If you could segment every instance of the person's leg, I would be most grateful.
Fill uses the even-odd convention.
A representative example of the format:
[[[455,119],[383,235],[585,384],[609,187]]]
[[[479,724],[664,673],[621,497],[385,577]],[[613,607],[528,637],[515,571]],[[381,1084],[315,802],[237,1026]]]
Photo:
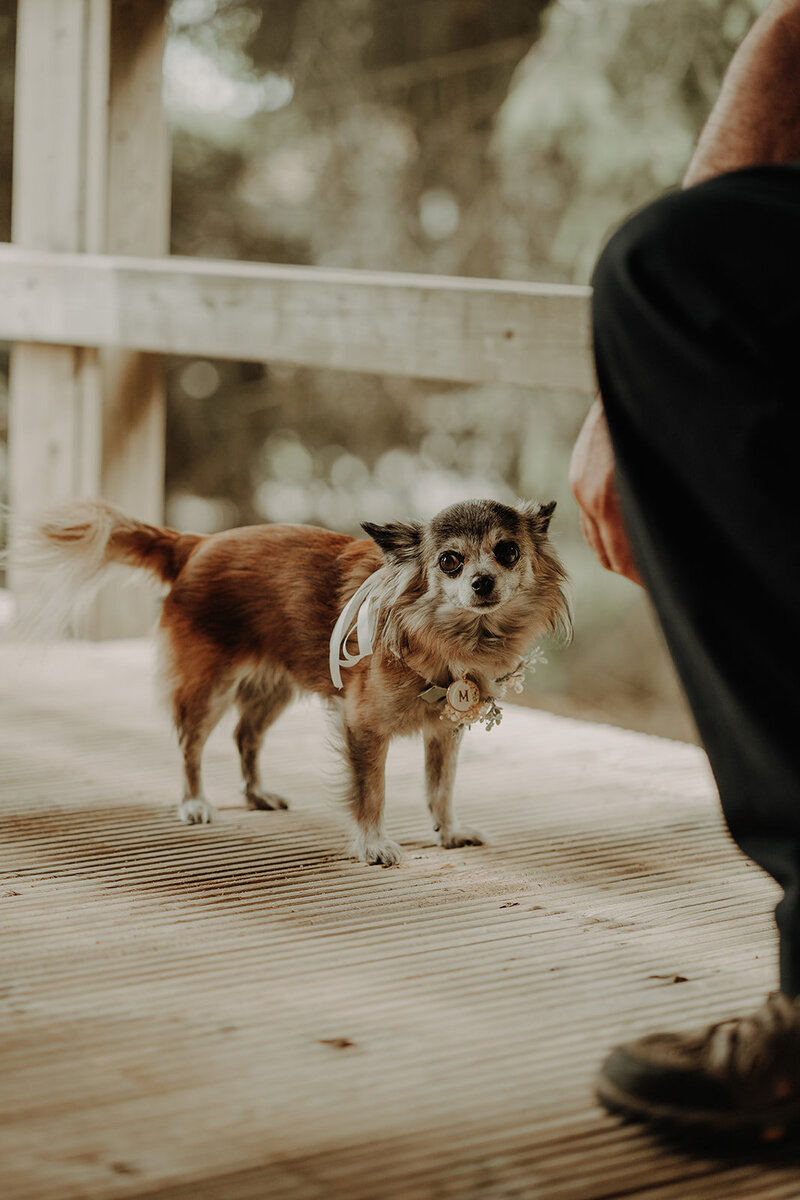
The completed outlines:
[[[800,741],[796,721],[800,655],[800,164],[740,171],[662,199],[632,218],[612,239],[598,262],[594,280],[593,319],[598,380],[615,451],[620,495],[636,560],[657,612],[715,774],[727,823],[742,849],[780,881],[785,895],[777,910],[781,956],[781,989],[788,998],[800,994]],[[800,1093],[800,1056],[794,1068]]]

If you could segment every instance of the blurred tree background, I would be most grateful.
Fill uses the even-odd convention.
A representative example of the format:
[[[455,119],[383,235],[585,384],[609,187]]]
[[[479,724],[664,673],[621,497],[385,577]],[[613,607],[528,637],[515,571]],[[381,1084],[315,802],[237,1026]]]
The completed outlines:
[[[626,213],[679,182],[731,55],[765,0],[459,0],[173,0],[164,87],[174,136],[173,254],[517,279],[586,282],[605,237]],[[528,702],[562,712],[692,739],[693,729],[645,601],[637,589],[602,572],[583,545],[565,478],[570,448],[590,400],[585,396],[501,387],[472,388],[281,366],[179,359],[168,360],[167,518],[174,524],[203,531],[262,520],[309,521],[357,532],[359,521],[430,515],[444,504],[468,496],[557,498],[554,538],[575,582],[576,639],[568,650],[554,649],[525,695]],[[0,236],[9,239],[15,11],[6,0],[0,14]],[[0,490],[7,484],[5,384],[0,399]]]

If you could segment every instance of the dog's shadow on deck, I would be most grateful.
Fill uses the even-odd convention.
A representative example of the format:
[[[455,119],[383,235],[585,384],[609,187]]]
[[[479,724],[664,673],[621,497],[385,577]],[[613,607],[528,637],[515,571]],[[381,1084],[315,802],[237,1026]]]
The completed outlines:
[[[443,850],[424,837],[427,816],[406,806],[388,826],[404,847],[404,858],[398,867],[368,866],[348,856],[348,830],[343,816],[326,803],[267,813],[226,807],[215,824],[189,827],[179,822],[172,807],[126,801],[106,806],[94,799],[92,803],[0,811],[0,846],[4,846],[6,890],[15,891],[14,880],[66,885],[73,896],[106,894],[143,904],[164,901],[189,908],[212,903],[216,917],[235,912],[237,923],[313,923],[317,928],[343,920],[352,908],[353,920],[363,920],[372,911],[396,905],[402,893],[410,921],[439,902],[493,901],[515,918],[525,913],[574,920],[588,932],[599,927],[612,931],[637,927],[642,913],[620,914],[615,898],[647,875],[676,895],[698,888],[692,826],[670,830],[671,854],[647,828],[636,841],[600,827],[595,812],[572,812],[568,832],[553,843],[553,815],[538,821],[535,812],[526,813],[524,829],[507,819],[498,822],[501,831],[485,846]],[[566,887],[570,894],[569,913],[556,900]],[[487,811],[484,829],[492,836],[492,813]]]
[[[112,879],[116,863],[123,868],[126,885],[182,889],[188,882],[198,887],[206,883],[216,892],[230,869],[238,881],[261,882],[266,889],[285,881],[290,870],[322,867],[357,870],[377,880],[386,879],[423,858],[438,870],[473,864],[501,877],[506,868],[511,882],[533,881],[557,862],[560,881],[573,874],[576,885],[607,877],[609,882],[650,874],[664,878],[665,884],[678,885],[698,877],[693,867],[684,869],[680,853],[667,857],[651,829],[643,830],[641,840],[618,839],[614,832],[598,828],[596,815],[588,812],[584,823],[572,813],[568,830],[554,846],[550,820],[538,828],[534,813],[528,814],[523,829],[493,833],[493,812],[487,811],[481,823],[487,835],[486,845],[444,850],[424,834],[426,819],[422,807],[416,816],[407,810],[388,817],[389,830],[400,839],[405,854],[400,866],[386,870],[354,861],[348,854],[348,829],[344,814],[329,803],[264,813],[226,806],[211,825],[186,826],[177,819],[174,806],[109,801],[109,805],[71,806],[66,803],[0,812],[0,842],[17,862],[8,864],[15,874],[72,878],[91,877]],[[696,848],[691,826],[680,830],[688,853]]]

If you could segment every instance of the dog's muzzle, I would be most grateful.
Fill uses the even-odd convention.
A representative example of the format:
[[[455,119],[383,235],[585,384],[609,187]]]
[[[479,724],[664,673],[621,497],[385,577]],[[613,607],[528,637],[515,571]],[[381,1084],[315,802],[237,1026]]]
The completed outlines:
[[[471,580],[471,588],[480,599],[488,599],[493,591],[495,584],[495,580],[494,576],[484,574],[476,576]]]

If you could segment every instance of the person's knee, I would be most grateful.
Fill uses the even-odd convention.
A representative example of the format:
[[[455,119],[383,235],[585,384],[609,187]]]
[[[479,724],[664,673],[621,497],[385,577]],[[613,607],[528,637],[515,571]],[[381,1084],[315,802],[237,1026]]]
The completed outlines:
[[[697,186],[665,195],[634,214],[614,233],[600,256],[592,279],[595,328],[608,316],[642,306],[686,311],[687,317],[700,320],[721,303],[725,304],[741,280],[731,275],[731,251],[747,237],[752,245],[753,230],[763,227],[765,214],[764,186],[774,182],[760,170],[723,175]],[[798,191],[795,179],[787,181]]]
[[[696,235],[687,237],[687,228],[697,228],[695,197],[688,191],[664,196],[629,217],[612,236],[599,257],[592,278],[593,297],[592,303],[595,326],[606,316],[613,316],[621,307],[644,302],[651,291],[664,288],[666,270],[673,279],[691,271],[692,265],[691,247]]]

